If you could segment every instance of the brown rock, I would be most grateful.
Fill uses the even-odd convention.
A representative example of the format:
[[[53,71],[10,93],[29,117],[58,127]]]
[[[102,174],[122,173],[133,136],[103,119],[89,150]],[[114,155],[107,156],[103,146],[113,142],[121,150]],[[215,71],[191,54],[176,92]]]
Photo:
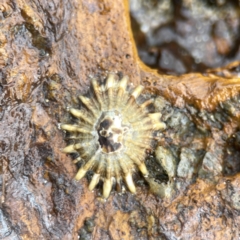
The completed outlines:
[[[142,64],[138,58],[130,27],[127,2],[119,0],[113,1],[108,0],[54,1],[3,0],[0,4],[0,170],[1,181],[0,238],[5,239],[90,239],[239,239],[239,174],[240,140],[238,127],[240,118],[239,99],[240,80],[238,76],[232,74],[230,67],[214,69],[205,74],[192,73],[179,76],[161,75]],[[87,178],[75,183],[73,177],[77,170],[70,157],[60,151],[66,144],[63,132],[58,129],[58,123],[68,121],[70,117],[66,110],[67,106],[78,106],[78,93],[86,93],[90,84],[90,76],[106,76],[109,70],[129,76],[133,85],[141,84],[145,85],[145,94],[155,98],[162,97],[162,120],[167,123],[167,130],[160,134],[158,144],[170,149],[179,164],[182,149],[188,147],[200,160],[191,173],[192,179],[174,177],[175,192],[169,199],[162,199],[151,192],[157,192],[150,188],[140,175],[136,173],[137,194],[133,195],[128,192],[120,194],[114,191],[106,202],[99,197],[100,190],[89,191]],[[152,180],[158,185],[169,180],[163,169],[154,159],[154,153],[150,153],[149,159],[146,160]],[[208,171],[217,163],[219,168],[215,171]]]

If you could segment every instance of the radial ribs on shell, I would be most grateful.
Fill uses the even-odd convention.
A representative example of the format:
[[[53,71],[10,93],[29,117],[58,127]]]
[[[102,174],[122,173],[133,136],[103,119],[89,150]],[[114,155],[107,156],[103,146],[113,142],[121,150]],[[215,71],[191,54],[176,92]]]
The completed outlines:
[[[117,81],[117,75],[113,74],[109,74],[106,80],[105,84],[99,84],[96,79],[92,79],[92,84],[94,95],[90,98],[83,96],[78,96],[82,104],[81,109],[70,108],[69,111],[76,119],[76,124],[61,124],[61,128],[69,132],[72,139],[74,139],[74,144],[69,145],[62,150],[66,153],[78,153],[80,158],[83,162],[82,166],[78,171],[75,177],[76,181],[82,179],[88,171],[92,170],[94,174],[89,185],[90,190],[94,189],[101,179],[103,182],[103,197],[107,199],[114,184],[121,188],[123,180],[131,192],[135,194],[136,190],[132,177],[134,172],[138,169],[145,176],[149,175],[145,164],[146,150],[151,149],[154,132],[165,128],[165,124],[160,121],[161,113],[148,113],[148,105],[152,103],[152,100],[147,100],[142,103],[138,100],[144,88],[141,85],[132,90],[129,90],[127,75]]]

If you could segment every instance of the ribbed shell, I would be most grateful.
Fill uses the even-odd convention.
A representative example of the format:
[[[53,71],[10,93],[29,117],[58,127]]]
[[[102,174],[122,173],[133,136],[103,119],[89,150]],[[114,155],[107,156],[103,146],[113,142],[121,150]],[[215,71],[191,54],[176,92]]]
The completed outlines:
[[[137,100],[143,89],[141,85],[129,92],[128,87],[128,77],[126,76],[117,81],[117,76],[113,74],[109,74],[104,85],[100,85],[96,79],[91,80],[94,92],[94,97],[89,98],[84,96],[78,96],[83,106],[79,109],[70,108],[70,112],[74,117],[78,119],[77,124],[61,124],[62,129],[70,132],[71,138],[75,139],[75,143],[67,146],[62,150],[66,153],[79,153],[79,159],[85,163],[82,166],[78,171],[75,177],[76,180],[80,180],[89,170],[93,170],[94,174],[89,185],[90,190],[94,189],[101,178],[103,181],[103,197],[107,199],[115,182],[120,189],[124,179],[130,191],[135,194],[136,190],[132,177],[133,173],[138,168],[143,175],[149,175],[144,162],[146,155],[146,149],[151,149],[151,145],[155,131],[165,128],[165,124],[160,121],[161,113],[148,113],[147,106],[152,103],[151,99],[139,104]]]

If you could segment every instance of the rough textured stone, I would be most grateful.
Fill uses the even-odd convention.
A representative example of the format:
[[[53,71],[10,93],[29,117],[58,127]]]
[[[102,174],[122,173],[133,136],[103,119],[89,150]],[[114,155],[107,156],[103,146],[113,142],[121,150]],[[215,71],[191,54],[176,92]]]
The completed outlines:
[[[203,75],[199,73],[191,73],[179,76],[161,75],[142,64],[138,57],[131,32],[127,5],[126,1],[94,0],[69,1],[25,0],[3,0],[0,4],[0,182],[1,199],[0,220],[0,235],[8,239],[93,239],[239,239],[239,181],[240,177],[238,136],[239,130],[239,78],[234,74],[231,66],[211,70]],[[167,123],[166,131],[157,136],[159,146],[170,149],[178,164],[181,159],[181,149],[186,148],[197,154],[199,167],[194,173],[194,177],[187,181],[183,178],[176,177],[174,194],[165,200],[148,190],[150,186],[136,172],[137,194],[133,195],[127,191],[121,195],[114,191],[106,202],[100,198],[100,188],[90,192],[87,187],[88,177],[78,182],[72,181],[77,169],[70,157],[60,151],[66,144],[64,133],[58,129],[58,123],[67,121],[71,116],[66,112],[66,107],[78,105],[77,95],[86,93],[89,88],[90,76],[106,76],[108,70],[129,76],[133,85],[143,84],[145,89],[144,93],[158,99],[156,104],[162,113],[162,119]],[[146,161],[156,186],[169,180],[161,165],[157,162],[153,150]],[[200,174],[203,160],[206,174]],[[209,156],[214,156],[214,161],[208,162]],[[220,167],[213,169],[215,160]],[[191,176],[191,171],[186,176]]]

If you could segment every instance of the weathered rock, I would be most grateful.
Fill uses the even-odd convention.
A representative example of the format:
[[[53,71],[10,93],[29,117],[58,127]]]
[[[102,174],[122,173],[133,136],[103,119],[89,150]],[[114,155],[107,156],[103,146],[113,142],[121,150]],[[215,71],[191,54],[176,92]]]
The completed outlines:
[[[126,1],[95,0],[87,1],[3,0],[0,5],[0,180],[1,207],[0,212],[0,235],[4,239],[160,239],[239,239],[239,158],[240,154],[238,139],[240,116],[239,112],[240,80],[236,72],[237,64],[221,68],[213,69],[204,74],[192,73],[176,76],[160,74],[142,64],[138,57],[132,37]],[[77,170],[70,156],[63,154],[61,150],[67,145],[64,133],[58,129],[58,123],[68,121],[71,117],[65,109],[70,106],[79,106],[78,95],[87,93],[90,85],[90,76],[105,78],[110,71],[129,76],[134,87],[141,83],[145,86],[144,94],[156,99],[154,105],[162,114],[161,120],[166,123],[166,130],[156,135],[157,145],[164,149],[170,149],[175,161],[173,170],[170,176],[174,181],[171,187],[173,194],[166,198],[162,198],[150,191],[148,184],[140,174],[136,172],[137,194],[133,195],[127,191],[119,194],[114,191],[106,202],[101,199],[101,186],[92,192],[87,189],[90,174],[78,183],[72,179]],[[153,150],[146,161],[149,173],[156,188],[162,184],[168,184],[169,176],[165,173],[166,168],[157,162]]]

